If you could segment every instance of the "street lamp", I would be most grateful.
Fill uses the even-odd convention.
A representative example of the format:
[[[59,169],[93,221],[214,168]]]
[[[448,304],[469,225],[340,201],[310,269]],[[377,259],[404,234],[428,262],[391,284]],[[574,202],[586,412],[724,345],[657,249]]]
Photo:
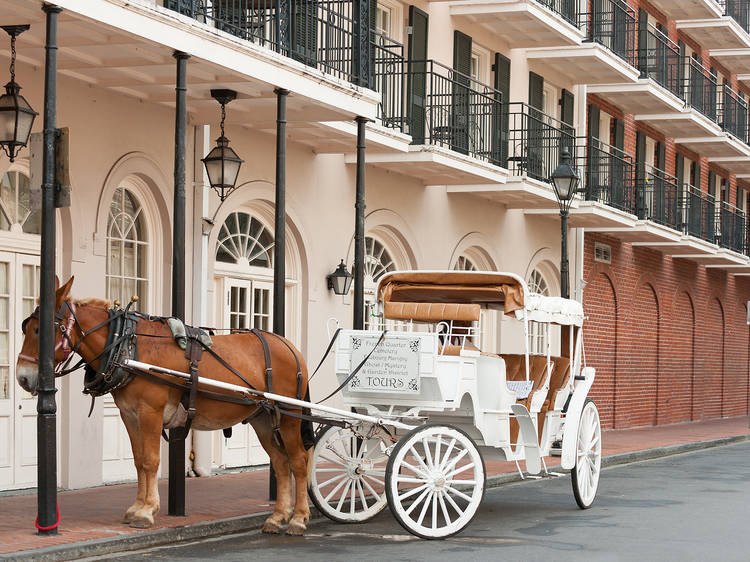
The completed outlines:
[[[353,280],[353,276],[347,269],[342,258],[340,265],[339,263],[335,271],[327,276],[328,290],[332,289],[336,295],[346,295],[349,291]]]
[[[211,96],[221,104],[221,112],[220,137],[216,140],[217,144],[202,161],[204,163],[210,186],[216,191],[222,203],[234,190],[239,172],[243,161],[229,145],[229,141],[225,136],[224,130],[226,114],[225,105],[235,99],[237,95],[235,91],[226,89],[211,89]]]
[[[567,220],[571,203],[576,192],[580,178],[578,172],[570,163],[571,158],[568,147],[562,147],[560,155],[560,163],[551,175],[551,180],[560,209],[562,242],[561,249],[561,265],[560,269],[561,279],[561,297],[570,299],[569,290],[567,244]]]
[[[0,144],[8,156],[11,162],[14,162],[19,150],[27,145],[34,120],[38,113],[33,110],[24,97],[20,95],[21,87],[15,81],[15,65],[16,53],[15,44],[17,36],[29,29],[30,25],[11,25],[9,26],[0,26],[11,36],[11,48],[10,81],[5,87],[6,93],[0,96]]]

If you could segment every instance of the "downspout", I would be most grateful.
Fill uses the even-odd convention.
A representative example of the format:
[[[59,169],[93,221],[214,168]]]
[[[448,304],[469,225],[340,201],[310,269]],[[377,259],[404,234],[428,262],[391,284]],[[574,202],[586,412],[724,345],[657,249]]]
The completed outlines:
[[[212,225],[204,219],[209,216],[209,197],[210,191],[201,158],[210,151],[210,125],[199,125],[194,128],[194,155],[193,216],[193,240],[192,321],[194,325],[207,325],[208,259],[209,252],[208,241]],[[211,477],[213,432],[192,430],[191,455],[191,473],[199,477]]]

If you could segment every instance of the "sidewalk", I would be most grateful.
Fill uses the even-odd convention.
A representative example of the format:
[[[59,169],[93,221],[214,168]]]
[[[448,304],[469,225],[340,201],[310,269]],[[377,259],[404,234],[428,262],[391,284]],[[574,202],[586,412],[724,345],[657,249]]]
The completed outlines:
[[[268,470],[264,469],[250,472],[220,475],[209,478],[191,478],[186,481],[187,517],[166,516],[167,480],[160,481],[162,509],[153,528],[148,530],[137,530],[121,523],[121,517],[134,499],[136,484],[132,483],[61,492],[59,498],[61,521],[58,536],[39,537],[35,532],[36,495],[31,494],[0,497],[0,558],[11,554],[32,556],[36,559],[61,559],[134,549],[223,533],[242,531],[260,527],[264,518],[257,515],[269,512],[271,505],[267,499]],[[603,437],[605,464],[614,464],[675,453],[750,438],[747,416],[743,417],[649,428],[606,431]],[[491,485],[513,478],[510,473],[517,473],[513,462],[487,462],[488,479]],[[546,459],[550,467],[559,463],[559,458]],[[40,552],[28,552],[37,549],[45,549]]]

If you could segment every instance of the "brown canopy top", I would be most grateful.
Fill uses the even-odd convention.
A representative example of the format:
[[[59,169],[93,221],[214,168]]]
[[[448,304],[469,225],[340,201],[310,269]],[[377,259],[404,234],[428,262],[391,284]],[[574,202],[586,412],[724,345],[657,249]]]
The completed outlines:
[[[526,286],[522,279],[515,274],[498,272],[446,271],[397,271],[386,274],[380,279],[377,292],[378,297],[383,303],[392,302],[445,303],[475,303],[494,308],[501,308],[508,314],[523,308]]]

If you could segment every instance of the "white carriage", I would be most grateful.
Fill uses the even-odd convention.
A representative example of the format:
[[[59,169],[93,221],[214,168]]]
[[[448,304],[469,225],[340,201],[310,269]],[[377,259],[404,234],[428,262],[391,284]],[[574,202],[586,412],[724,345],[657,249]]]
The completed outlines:
[[[383,275],[376,291],[385,331],[341,330],[336,341],[335,366],[345,404],[352,412],[344,425],[321,428],[313,455],[309,487],[314,504],[327,516],[341,522],[361,522],[377,514],[388,504],[397,520],[407,531],[424,538],[443,538],[459,532],[471,521],[482,499],[486,482],[485,458],[525,464],[526,474],[548,473],[544,460],[555,444],[563,469],[570,469],[576,503],[585,510],[594,502],[601,465],[601,434],[598,410],[588,395],[596,370],[584,366],[582,334],[583,310],[577,301],[531,294],[522,278],[510,273],[449,271],[400,271]],[[523,353],[489,353],[480,349],[480,315],[496,310],[481,322],[497,319],[497,333],[523,347]],[[531,355],[528,348],[529,328],[535,322],[549,327],[533,333],[546,335],[545,354]],[[501,316],[515,318],[516,332]],[[552,346],[561,348],[553,357]],[[362,365],[354,377],[349,373]]]

